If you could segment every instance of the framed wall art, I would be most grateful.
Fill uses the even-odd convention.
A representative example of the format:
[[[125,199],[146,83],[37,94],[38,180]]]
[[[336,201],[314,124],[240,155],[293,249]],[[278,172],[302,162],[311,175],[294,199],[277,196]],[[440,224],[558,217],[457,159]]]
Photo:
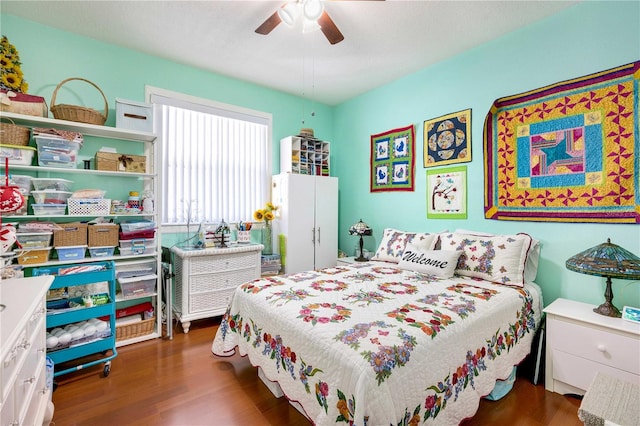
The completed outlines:
[[[456,166],[447,168],[439,169],[427,170],[427,218],[444,219],[467,219],[467,195],[466,182],[467,170],[466,166]]]
[[[436,118],[424,121],[424,167],[438,166],[471,161],[471,109],[467,109],[462,111],[452,113]]]
[[[410,125],[371,136],[371,165],[370,192],[389,191],[414,191],[414,170],[415,134],[414,125]]]

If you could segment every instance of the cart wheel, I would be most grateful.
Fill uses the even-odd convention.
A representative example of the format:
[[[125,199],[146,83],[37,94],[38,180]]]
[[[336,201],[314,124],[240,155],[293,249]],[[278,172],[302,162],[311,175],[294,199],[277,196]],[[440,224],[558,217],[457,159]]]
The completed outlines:
[[[103,373],[104,377],[108,377],[110,373],[110,369],[111,365],[108,363],[104,365]]]

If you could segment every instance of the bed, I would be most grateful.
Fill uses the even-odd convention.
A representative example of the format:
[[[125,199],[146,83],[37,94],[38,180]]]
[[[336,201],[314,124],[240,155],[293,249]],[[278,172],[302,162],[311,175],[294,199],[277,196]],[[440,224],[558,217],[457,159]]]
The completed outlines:
[[[491,393],[497,380],[505,380],[530,352],[532,340],[541,318],[542,298],[539,287],[532,282],[537,267],[536,248],[540,245],[528,235],[480,235],[458,232],[430,234],[385,229],[380,246],[371,261],[313,271],[262,278],[239,286],[222,320],[212,344],[212,351],[216,356],[246,355],[267,383],[271,382],[316,425],[335,424],[369,425],[456,424],[476,413],[480,398]]]

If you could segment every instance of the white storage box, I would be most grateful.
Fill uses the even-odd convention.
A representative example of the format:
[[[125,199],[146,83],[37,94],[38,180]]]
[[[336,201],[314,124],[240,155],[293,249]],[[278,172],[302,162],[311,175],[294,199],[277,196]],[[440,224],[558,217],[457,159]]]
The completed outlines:
[[[53,190],[69,192],[74,181],[58,178],[32,178],[31,180],[34,190],[39,191]]]
[[[135,297],[139,297],[154,294],[157,281],[157,275],[152,274],[142,276],[127,278],[118,278],[118,282],[122,291],[122,295],[126,298]]]
[[[116,127],[139,131],[153,133],[153,119],[152,106],[149,104],[137,102],[116,98]]]
[[[37,191],[33,190],[31,194],[34,198],[36,204],[59,204],[64,205],[67,203],[67,199],[72,195],[72,192],[59,191],[53,190]]]
[[[9,158],[9,164],[22,165],[31,165],[36,149],[32,147],[27,146],[5,145],[0,145],[0,159],[4,165],[5,158]]]

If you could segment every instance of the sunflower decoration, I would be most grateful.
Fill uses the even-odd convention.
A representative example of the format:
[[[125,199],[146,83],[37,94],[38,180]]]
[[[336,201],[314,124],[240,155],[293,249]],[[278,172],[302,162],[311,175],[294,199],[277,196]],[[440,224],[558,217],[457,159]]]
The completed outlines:
[[[16,92],[26,93],[28,89],[28,85],[23,76],[19,54],[16,48],[11,44],[6,36],[2,36],[0,43],[0,88]]]
[[[258,222],[265,221],[267,225],[273,220],[275,219],[275,213],[278,209],[278,207],[273,205],[271,202],[267,202],[263,209],[259,209],[254,212],[253,217]]]

